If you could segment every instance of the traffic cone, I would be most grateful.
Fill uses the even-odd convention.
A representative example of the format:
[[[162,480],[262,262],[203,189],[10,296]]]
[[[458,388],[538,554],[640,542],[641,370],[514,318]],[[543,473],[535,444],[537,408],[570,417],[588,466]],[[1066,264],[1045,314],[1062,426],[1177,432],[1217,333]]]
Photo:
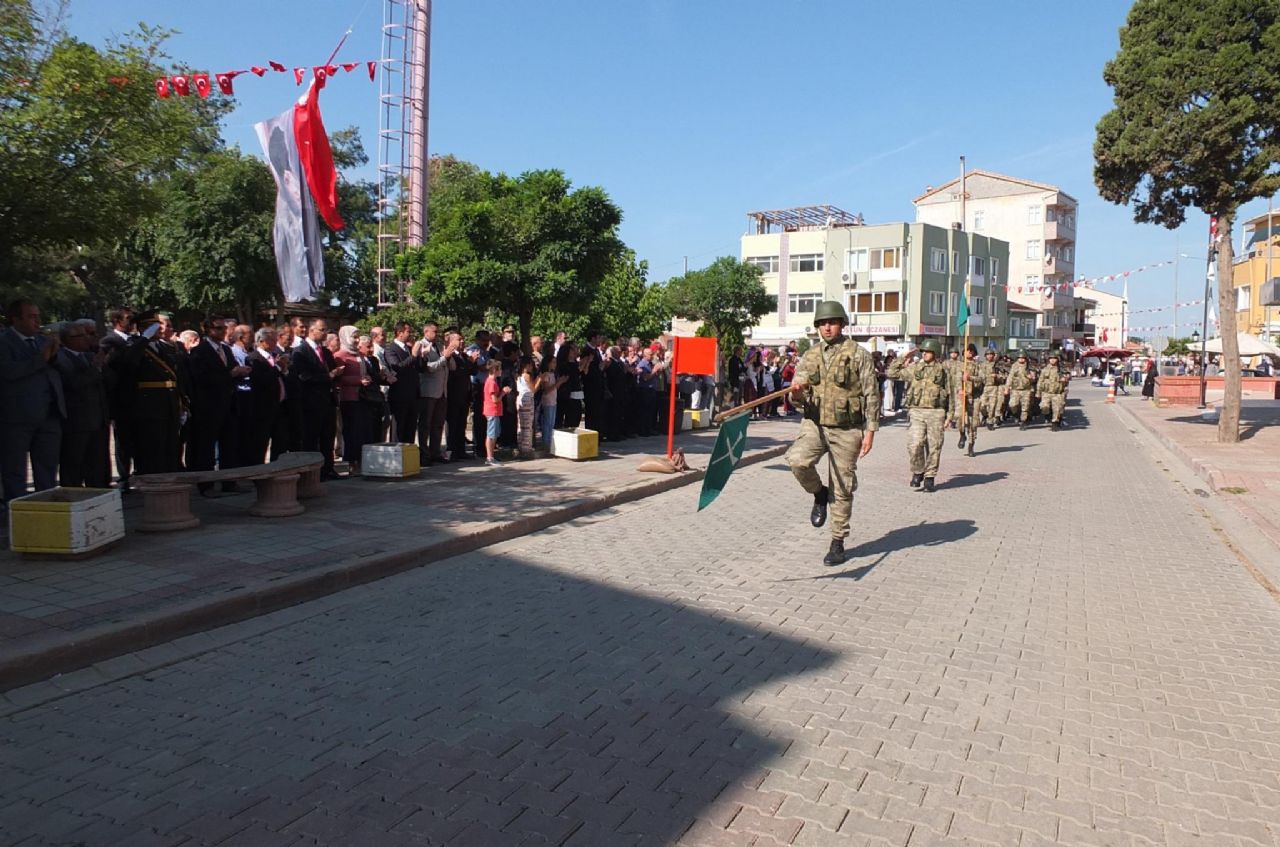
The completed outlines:
[[[1108,403],[1115,403],[1116,399],[1116,392],[1114,380],[1108,380],[1108,391],[1105,402]]]

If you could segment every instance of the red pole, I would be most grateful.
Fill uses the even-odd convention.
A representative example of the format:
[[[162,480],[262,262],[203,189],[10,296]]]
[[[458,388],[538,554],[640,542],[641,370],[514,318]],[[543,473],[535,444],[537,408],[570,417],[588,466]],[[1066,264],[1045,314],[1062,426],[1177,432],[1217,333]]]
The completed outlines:
[[[679,347],[679,337],[674,337],[672,343],[672,359],[669,374],[670,389],[669,396],[669,417],[667,451],[667,457],[672,458],[674,449],[674,442],[676,403],[678,353]]]

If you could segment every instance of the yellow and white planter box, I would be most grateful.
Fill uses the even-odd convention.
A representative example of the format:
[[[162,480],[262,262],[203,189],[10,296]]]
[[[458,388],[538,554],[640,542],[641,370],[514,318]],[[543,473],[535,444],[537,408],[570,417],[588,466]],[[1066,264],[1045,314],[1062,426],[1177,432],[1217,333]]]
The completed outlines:
[[[125,536],[125,529],[120,491],[114,489],[57,487],[15,499],[9,503],[9,528],[12,550],[21,553],[64,555],[83,555],[104,547]]]
[[[585,429],[579,429],[571,431],[557,429],[553,431],[552,448],[552,455],[556,457],[579,461],[598,457],[598,432]]]
[[[361,475],[367,477],[397,479],[416,477],[421,470],[419,449],[417,445],[401,443],[364,444],[362,451]]]
[[[713,416],[710,410],[702,409],[688,411],[693,429],[698,429],[709,428],[711,424],[711,420]]]

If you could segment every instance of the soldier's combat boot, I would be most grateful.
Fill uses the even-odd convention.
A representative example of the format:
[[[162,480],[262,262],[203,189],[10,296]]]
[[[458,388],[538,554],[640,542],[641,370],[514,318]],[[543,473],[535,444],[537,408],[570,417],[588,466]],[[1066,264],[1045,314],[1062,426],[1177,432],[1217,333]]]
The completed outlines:
[[[919,488],[922,482],[923,478],[923,474],[919,473],[914,473],[911,478],[909,485],[913,488]]]
[[[1055,432],[1059,431],[1060,426],[1058,422],[1051,422],[1050,427],[1051,431]]]
[[[962,450],[966,447],[966,436],[963,430],[960,434],[958,445],[958,448]]]
[[[975,451],[974,444],[972,440],[970,440],[966,454],[969,458],[975,456]]]
[[[827,487],[823,486],[815,495],[810,517],[811,523],[815,528],[823,526],[827,519],[829,492]]]
[[[843,564],[846,556],[844,547],[844,543],[842,539],[832,539],[829,551],[824,557],[823,562],[825,566],[837,566]]]
[[[990,431],[995,431],[997,424],[994,419],[987,422],[987,429]]]
[[[1019,430],[1022,431],[1026,430],[1028,425],[1026,420],[1021,421],[1019,426]]]
[[[931,493],[935,491],[934,477],[925,477],[922,482],[922,486],[920,490],[927,493]]]

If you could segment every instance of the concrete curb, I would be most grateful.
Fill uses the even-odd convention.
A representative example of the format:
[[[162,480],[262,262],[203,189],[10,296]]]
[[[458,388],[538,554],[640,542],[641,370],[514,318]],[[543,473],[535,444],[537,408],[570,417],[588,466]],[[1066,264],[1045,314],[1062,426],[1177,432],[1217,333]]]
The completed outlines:
[[[0,658],[0,693],[170,640],[255,617],[525,535],[608,508],[618,506],[701,481],[706,471],[693,470],[649,480],[601,495],[576,499],[561,507],[492,526],[440,542],[381,555],[342,562],[296,576],[251,586],[231,595],[188,602],[116,624],[101,624],[73,634],[44,639]],[[781,456],[789,445],[783,444],[744,454],[738,466],[749,466]],[[623,461],[639,456],[624,456]]]
[[[1225,485],[1225,475],[1210,462],[1193,456],[1183,447],[1175,441],[1159,431],[1145,420],[1137,413],[1126,408],[1120,404],[1116,404],[1115,408],[1123,411],[1124,415],[1141,427],[1181,460],[1202,480],[1215,492],[1220,491]]]

